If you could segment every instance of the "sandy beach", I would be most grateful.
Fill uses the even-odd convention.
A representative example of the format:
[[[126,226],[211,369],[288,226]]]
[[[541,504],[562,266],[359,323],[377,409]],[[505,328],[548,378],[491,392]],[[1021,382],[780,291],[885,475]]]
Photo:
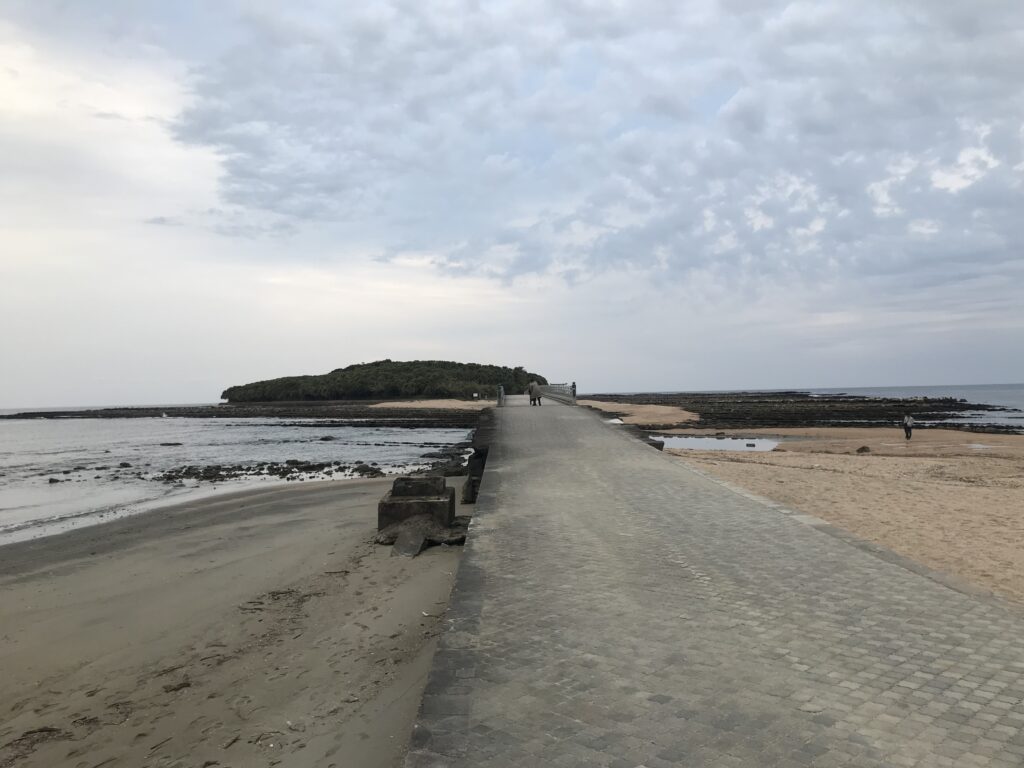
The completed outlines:
[[[581,406],[589,407],[611,415],[622,414],[620,418],[625,423],[640,426],[690,422],[699,420],[699,414],[672,406],[618,402],[609,402],[585,399],[578,399],[577,404]]]
[[[373,404],[367,407],[375,409],[413,409],[469,411],[479,411],[494,405],[493,401],[484,399],[478,400],[463,400],[451,398],[452,399],[435,399],[400,401],[387,401]]]
[[[390,556],[390,548],[373,545],[377,501],[391,482],[387,479],[312,483],[231,494],[4,548],[0,553],[0,669],[0,768],[136,766],[396,766],[404,752],[460,554],[460,548],[435,548],[414,559]]]
[[[672,449],[668,451],[701,471],[805,513],[810,514],[925,565],[1011,599],[1024,602],[1024,436],[979,434],[949,430],[917,429],[908,443],[900,429],[792,429],[727,430],[736,436],[786,438],[774,452],[700,452]],[[698,435],[715,434],[708,430],[676,429],[668,433]]]

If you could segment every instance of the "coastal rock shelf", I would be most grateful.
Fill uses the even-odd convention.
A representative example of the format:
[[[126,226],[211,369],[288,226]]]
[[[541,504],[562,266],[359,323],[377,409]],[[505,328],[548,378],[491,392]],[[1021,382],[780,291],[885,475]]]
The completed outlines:
[[[825,395],[799,391],[779,392],[697,393],[605,394],[587,395],[588,399],[621,404],[671,406],[700,415],[699,422],[652,424],[644,424],[648,430],[668,429],[679,426],[709,429],[730,429],[760,427],[782,427],[891,426],[902,421],[903,416],[909,413],[918,421],[934,426],[981,432],[1017,432],[1021,430],[1002,424],[965,423],[961,420],[969,413],[989,412],[1008,413],[1015,409],[948,398],[881,398],[839,394]]]
[[[191,418],[245,419],[250,418],[272,418],[314,420],[317,426],[402,427],[411,428],[472,428],[477,424],[478,412],[471,410],[424,408],[400,408],[374,407],[377,401],[332,401],[328,402],[224,404],[170,407],[128,407],[58,411],[28,411],[15,414],[0,415],[0,419],[54,419]],[[294,426],[313,426],[314,422],[300,423]]]
[[[218,465],[190,465],[178,467],[155,475],[151,479],[168,484],[180,483],[186,480],[217,482],[243,478],[260,477],[278,477],[286,480],[325,479],[333,477],[381,477],[386,474],[376,462],[353,461],[347,464],[339,461],[315,462],[291,459],[284,462],[260,462],[252,464]],[[444,476],[462,475],[466,473],[464,455],[469,443],[462,442],[426,454],[422,457],[432,459],[431,463],[419,471],[439,473]]]
[[[335,475],[339,477],[380,477],[385,474],[375,463],[369,464],[361,462],[349,466],[338,462],[306,462],[290,460],[282,464],[276,463],[259,463],[255,465],[212,465],[200,466],[192,465],[176,468],[155,476],[154,480],[168,484],[179,483],[187,479],[208,482],[218,482],[249,477],[276,477],[287,480],[299,480],[319,478],[329,478]]]

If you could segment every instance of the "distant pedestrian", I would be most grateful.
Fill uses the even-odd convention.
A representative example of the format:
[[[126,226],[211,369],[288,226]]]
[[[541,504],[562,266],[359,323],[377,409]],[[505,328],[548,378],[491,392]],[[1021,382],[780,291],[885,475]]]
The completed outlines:
[[[575,382],[571,382],[571,393],[574,400],[576,398],[577,386]]]
[[[531,381],[529,385],[529,392],[531,400],[531,405],[541,406],[541,392],[540,385],[535,381]]]
[[[915,422],[913,417],[909,414],[905,414],[903,421],[903,426],[905,433],[905,439],[910,441],[912,434],[912,430]]]

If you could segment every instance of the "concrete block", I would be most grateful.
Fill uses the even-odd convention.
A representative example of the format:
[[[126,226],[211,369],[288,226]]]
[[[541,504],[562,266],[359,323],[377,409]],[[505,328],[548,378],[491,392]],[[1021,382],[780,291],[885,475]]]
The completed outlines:
[[[445,488],[443,494],[430,497],[404,497],[394,495],[393,491],[387,493],[378,505],[378,530],[382,530],[388,526],[418,515],[428,515],[440,525],[447,527],[453,525],[455,514],[455,488]]]
[[[462,503],[475,503],[482,477],[488,453],[488,446],[476,446],[473,453],[468,460],[468,476],[463,486],[462,493]]]
[[[392,552],[392,556],[397,555],[409,557],[414,557],[421,553],[426,547],[426,537],[421,531],[403,530],[399,535],[393,546]]]
[[[397,477],[393,483],[391,495],[397,497],[435,497],[445,495],[446,485],[444,476],[418,476],[414,477]]]

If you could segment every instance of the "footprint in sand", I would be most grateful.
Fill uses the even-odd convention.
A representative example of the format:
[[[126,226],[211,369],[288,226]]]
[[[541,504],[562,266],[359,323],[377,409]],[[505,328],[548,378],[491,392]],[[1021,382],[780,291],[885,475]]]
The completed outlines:
[[[266,708],[255,704],[250,696],[242,695],[228,700],[227,703],[230,709],[243,721],[249,720],[255,713]]]
[[[80,715],[71,721],[72,726],[86,730],[86,736],[101,727],[102,723],[97,717],[84,715]]]
[[[201,731],[204,736],[208,736],[224,729],[224,723],[217,721],[212,721],[201,730]]]
[[[133,713],[133,706],[131,702],[127,701],[117,701],[107,704],[107,713],[103,723],[105,725],[120,725],[126,722],[130,718]]]
[[[24,699],[20,701],[13,704],[10,709],[10,713],[16,714],[20,712],[24,707],[34,700],[30,699]]]
[[[73,738],[72,734],[59,728],[46,726],[27,731],[15,739],[3,745],[3,749],[11,751],[9,757],[2,762],[6,765],[11,765],[16,761],[31,754],[40,745],[48,742],[69,740]]]

